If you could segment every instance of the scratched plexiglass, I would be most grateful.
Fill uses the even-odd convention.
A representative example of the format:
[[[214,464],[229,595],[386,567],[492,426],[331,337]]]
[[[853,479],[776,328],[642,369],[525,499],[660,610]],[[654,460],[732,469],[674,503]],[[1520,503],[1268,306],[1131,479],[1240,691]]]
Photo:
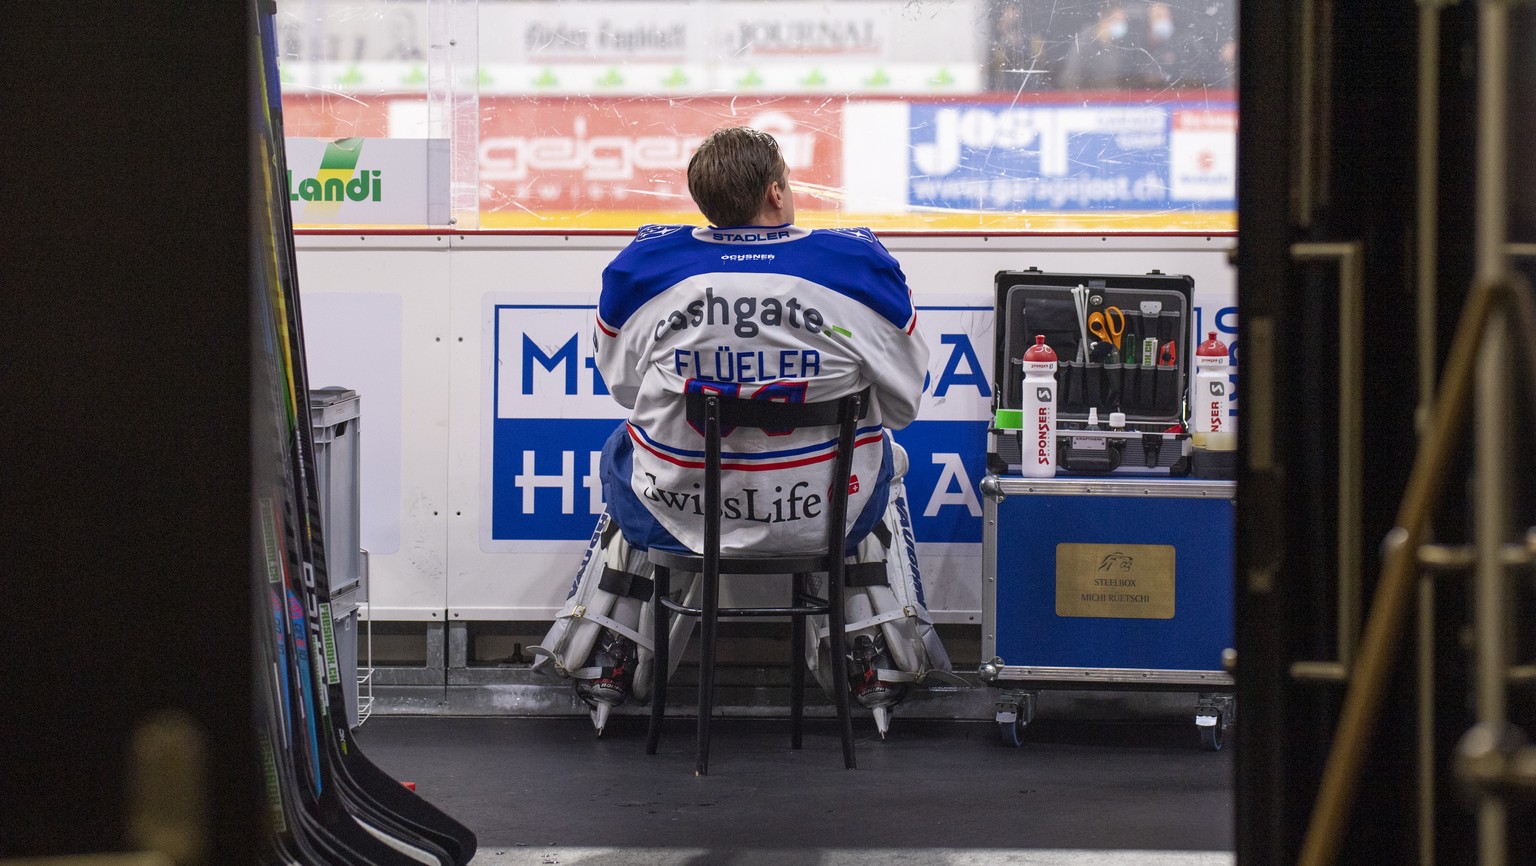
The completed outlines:
[[[459,228],[572,230],[631,229],[642,224],[701,221],[686,191],[684,167],[696,142],[720,125],[751,125],[776,135],[787,155],[801,223],[814,226],[860,225],[914,231],[1221,231],[1235,229],[1236,81],[1235,0],[1075,0],[478,0],[308,0],[280,4],[285,116],[288,136],[446,139],[447,168],[432,177],[452,203],[447,216]]]

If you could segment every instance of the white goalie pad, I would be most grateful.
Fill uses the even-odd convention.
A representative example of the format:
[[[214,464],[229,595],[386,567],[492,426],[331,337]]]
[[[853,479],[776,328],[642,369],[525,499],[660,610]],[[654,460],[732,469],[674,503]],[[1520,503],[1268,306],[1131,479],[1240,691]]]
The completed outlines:
[[[859,543],[854,559],[859,565],[849,567],[850,584],[845,591],[845,620],[850,648],[861,634],[873,638],[878,630],[891,666],[878,668],[877,677],[886,683],[923,682],[932,672],[949,672],[952,664],[937,634],[923,598],[920,569],[902,479],[907,465],[905,451],[893,443],[895,475],[891,485],[891,497],[880,526]],[[825,670],[828,627],[825,618],[819,618],[809,635],[808,659],[819,681],[829,690],[831,681]],[[883,562],[883,570],[868,567]]]
[[[669,620],[669,669],[666,673],[668,680],[676,670],[698,621],[692,617],[674,615]],[[696,573],[672,571],[670,579],[671,596],[686,606],[698,607],[700,600],[702,582]],[[654,653],[648,643],[640,652],[640,663],[635,679],[634,688],[637,698],[644,699],[650,695],[651,678],[654,672]],[[641,631],[649,636],[654,629],[655,602],[647,602],[641,610]]]
[[[589,665],[604,629],[630,640],[637,649],[637,661],[631,686],[634,697],[642,699],[649,695],[654,653],[652,637],[651,569],[643,551],[632,548],[606,513],[600,516],[567,598],[550,629],[540,644],[527,649],[533,657],[532,671],[582,680],[593,680],[605,675],[602,667]],[[671,624],[671,666],[675,668],[695,624],[691,618],[675,617]],[[683,589],[684,603],[693,605],[698,591],[696,575],[673,573],[673,590]]]

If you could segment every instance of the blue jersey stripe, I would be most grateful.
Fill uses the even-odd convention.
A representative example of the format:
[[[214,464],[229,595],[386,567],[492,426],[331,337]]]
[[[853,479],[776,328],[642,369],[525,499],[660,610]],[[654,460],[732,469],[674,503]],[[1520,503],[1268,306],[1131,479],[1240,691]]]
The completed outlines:
[[[779,243],[708,243],[695,239],[689,230],[646,234],[647,226],[633,243],[624,249],[605,270],[598,314],[609,327],[622,328],[640,307],[690,277],[714,273],[761,273],[793,276],[824,287],[869,308],[896,327],[906,329],[913,317],[913,305],[899,264],[866,229],[865,234],[817,229],[804,237]],[[771,260],[739,260],[744,249],[773,254]]]

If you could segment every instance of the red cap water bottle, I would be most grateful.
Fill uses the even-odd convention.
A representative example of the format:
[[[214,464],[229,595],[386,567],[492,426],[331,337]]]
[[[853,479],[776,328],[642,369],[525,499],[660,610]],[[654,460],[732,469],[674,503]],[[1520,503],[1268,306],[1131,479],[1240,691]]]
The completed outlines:
[[[1023,375],[1021,401],[1023,420],[1023,433],[1021,439],[1021,474],[1031,477],[1050,477],[1056,474],[1056,386],[1057,354],[1046,344],[1044,335],[1037,335],[1035,343],[1024,354],[1022,359]]]
[[[1217,338],[1216,332],[1210,331],[1207,340],[1198,346],[1195,354],[1196,372],[1192,396],[1193,424],[1192,446],[1213,451],[1230,451],[1236,449],[1235,426],[1230,414],[1230,376],[1228,347]]]
[[[1027,364],[1034,362],[1047,362],[1054,363],[1058,361],[1058,357],[1052,348],[1045,343],[1045,337],[1037,334],[1035,343],[1023,354],[1023,361]]]
[[[1228,348],[1217,336],[1217,332],[1212,331],[1208,333],[1208,339],[1197,346],[1196,355],[1201,356],[1219,357],[1223,366],[1227,364]]]

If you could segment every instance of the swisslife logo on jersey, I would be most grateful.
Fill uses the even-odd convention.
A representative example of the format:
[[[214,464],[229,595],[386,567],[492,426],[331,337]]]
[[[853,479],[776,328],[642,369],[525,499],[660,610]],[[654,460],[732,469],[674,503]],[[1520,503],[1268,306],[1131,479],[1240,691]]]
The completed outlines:
[[[519,295],[487,299],[487,419],[482,500],[489,518],[481,530],[481,547],[491,553],[586,544],[604,507],[599,470],[602,445],[628,413],[610,395],[598,371],[592,347],[596,305],[578,295]],[[981,540],[979,482],[985,471],[985,428],[990,399],[990,367],[977,350],[991,347],[991,307],[978,305],[919,307],[920,322],[930,349],[930,368],[919,419],[895,435],[910,457],[907,485],[909,509],[917,541],[977,542]]]

